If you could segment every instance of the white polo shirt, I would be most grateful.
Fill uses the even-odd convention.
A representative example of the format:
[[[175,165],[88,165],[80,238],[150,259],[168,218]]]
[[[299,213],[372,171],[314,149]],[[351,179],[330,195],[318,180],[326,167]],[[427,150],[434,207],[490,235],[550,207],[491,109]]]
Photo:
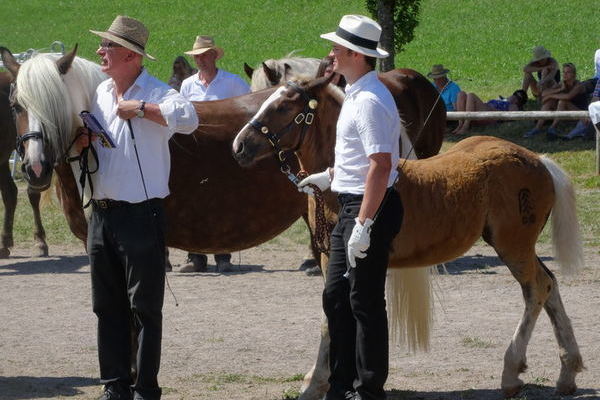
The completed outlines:
[[[341,193],[364,194],[367,174],[369,167],[369,156],[376,153],[390,153],[393,167],[388,181],[388,188],[393,184],[398,174],[396,167],[399,160],[400,118],[393,97],[389,91],[379,80],[375,71],[371,71],[360,78],[353,84],[346,87],[345,99],[342,106],[337,124],[335,152],[334,175],[331,187],[332,191]]]
[[[199,72],[185,79],[182,83],[180,93],[187,99],[191,101],[207,101],[218,100],[245,94],[250,92],[250,88],[248,84],[237,75],[218,68],[216,77],[206,86],[200,82],[199,76]]]
[[[149,198],[165,198],[169,193],[170,155],[168,141],[175,132],[186,134],[192,133],[198,127],[198,118],[193,105],[175,90],[147,73],[145,68],[133,84],[123,95],[123,100],[144,100],[148,103],[159,104],[162,115],[167,123],[166,127],[143,118],[135,118],[131,120],[142,170]],[[92,177],[94,199],[108,199],[128,201],[134,203],[145,201],[146,197],[127,121],[116,116],[117,102],[113,80],[109,78],[98,86],[90,111],[105,129],[117,147],[110,149],[102,147],[97,140],[93,144],[98,154],[99,164],[98,170]]]

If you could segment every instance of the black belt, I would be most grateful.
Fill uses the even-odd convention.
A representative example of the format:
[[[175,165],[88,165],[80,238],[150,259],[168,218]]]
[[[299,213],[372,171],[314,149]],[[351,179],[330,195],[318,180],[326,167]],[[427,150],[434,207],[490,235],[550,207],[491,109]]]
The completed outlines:
[[[93,206],[98,209],[109,209],[123,207],[128,207],[142,205],[146,203],[152,203],[161,201],[161,199],[155,198],[147,200],[137,203],[133,203],[125,201],[109,199],[99,199],[101,200],[94,199],[91,201]]]
[[[362,194],[361,194],[340,193],[339,195],[338,193],[338,201],[342,206],[350,202],[362,202],[364,194]],[[389,187],[386,191],[386,197],[388,192],[389,192],[395,189],[393,187]]]

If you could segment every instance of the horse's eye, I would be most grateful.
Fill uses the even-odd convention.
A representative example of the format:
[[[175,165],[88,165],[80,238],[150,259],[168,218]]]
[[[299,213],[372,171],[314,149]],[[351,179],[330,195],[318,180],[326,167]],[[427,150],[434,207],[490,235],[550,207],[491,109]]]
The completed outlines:
[[[23,111],[23,109],[18,103],[14,103],[13,105],[12,103],[12,107],[15,113],[19,113]]]

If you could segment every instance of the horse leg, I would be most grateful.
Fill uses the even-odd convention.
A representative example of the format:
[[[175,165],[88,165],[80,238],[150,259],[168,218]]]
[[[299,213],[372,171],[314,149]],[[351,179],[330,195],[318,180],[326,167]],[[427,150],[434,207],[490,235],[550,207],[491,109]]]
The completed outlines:
[[[560,295],[556,278],[540,260],[541,265],[552,278],[552,286],[549,297],[544,305],[544,307],[551,321],[560,350],[561,370],[556,386],[558,394],[563,395],[569,395],[574,393],[577,388],[575,381],[576,374],[581,372],[584,366],[574,334],[570,320],[567,315]]]
[[[28,187],[27,192],[28,196],[33,212],[35,229],[34,230],[34,239],[36,243],[37,251],[36,257],[48,257],[48,246],[46,242],[46,236],[45,231],[43,227],[41,219],[41,215],[39,206],[40,202],[41,194],[40,192],[35,190]]]
[[[14,218],[17,202],[17,188],[12,178],[8,162],[8,160],[0,165],[0,192],[1,192],[4,205],[4,221],[0,238],[0,258],[8,258],[10,254],[10,248],[14,246],[13,239],[13,230]]]
[[[305,375],[302,386],[300,390],[301,394],[298,400],[321,400],[329,388],[329,384],[328,380],[330,375],[329,364],[329,354],[330,340],[329,336],[327,318],[323,315],[321,327],[321,339],[318,352],[317,360],[309,372]]]
[[[548,299],[555,283],[548,270],[543,268],[533,249],[531,249],[530,254],[520,257],[523,253],[514,258],[498,252],[501,257],[521,286],[525,304],[525,310],[504,356],[504,367],[502,375],[501,387],[506,397],[513,397],[523,388],[523,382],[518,376],[527,369],[526,353],[528,344],[536,322],[542,308]]]

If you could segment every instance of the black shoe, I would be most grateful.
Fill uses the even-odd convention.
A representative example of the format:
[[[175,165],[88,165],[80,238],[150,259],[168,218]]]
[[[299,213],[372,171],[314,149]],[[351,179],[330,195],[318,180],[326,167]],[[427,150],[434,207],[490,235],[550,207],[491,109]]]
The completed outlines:
[[[360,395],[356,392],[352,391],[347,391],[343,393],[344,394],[337,392],[329,390],[323,399],[324,400],[361,400],[361,399]]]
[[[106,385],[104,389],[104,394],[97,400],[131,400],[132,396],[130,388],[118,383],[112,383]]]

